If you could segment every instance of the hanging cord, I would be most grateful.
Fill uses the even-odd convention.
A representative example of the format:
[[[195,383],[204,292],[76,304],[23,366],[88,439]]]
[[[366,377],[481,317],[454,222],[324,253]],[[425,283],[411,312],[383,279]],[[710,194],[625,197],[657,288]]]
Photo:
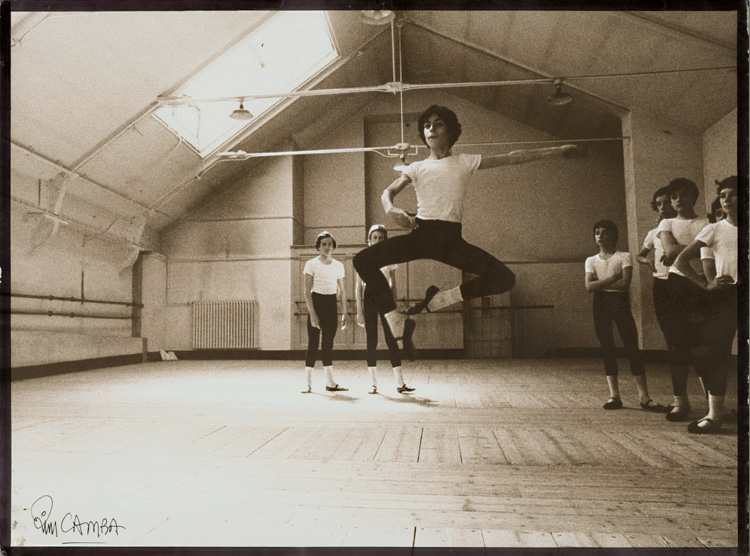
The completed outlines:
[[[403,96],[403,78],[402,71],[403,67],[402,62],[402,35],[401,26],[399,26],[399,82],[401,86],[399,87],[400,91],[400,113],[401,135],[401,143],[404,144],[404,119]],[[405,156],[401,159],[405,161]]]

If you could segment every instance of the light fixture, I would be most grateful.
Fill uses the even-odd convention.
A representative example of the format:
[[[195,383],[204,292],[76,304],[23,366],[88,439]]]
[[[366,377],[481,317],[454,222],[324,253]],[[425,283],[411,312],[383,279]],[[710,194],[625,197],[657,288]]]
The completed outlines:
[[[551,105],[558,106],[564,105],[570,103],[573,99],[571,95],[561,90],[562,80],[560,79],[555,79],[554,83],[556,90],[555,92],[547,97],[547,103]]]
[[[230,115],[230,118],[237,120],[249,120],[253,118],[253,115],[248,110],[244,109],[243,102],[241,101],[238,109],[234,110]]]
[[[360,17],[361,22],[370,25],[384,25],[389,23],[395,19],[395,12],[388,10],[362,10]]]

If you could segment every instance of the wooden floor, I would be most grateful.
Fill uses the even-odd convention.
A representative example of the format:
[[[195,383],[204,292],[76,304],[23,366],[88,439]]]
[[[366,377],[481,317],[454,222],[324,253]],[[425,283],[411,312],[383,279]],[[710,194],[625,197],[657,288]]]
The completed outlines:
[[[151,363],[19,381],[12,383],[12,543],[25,546],[105,543],[109,546],[412,546],[416,555],[430,547],[737,547],[737,423],[729,422],[721,435],[688,436],[685,425],[640,409],[630,372],[621,373],[622,411],[603,411],[608,391],[599,360],[417,361],[404,367],[407,383],[417,388],[413,395],[398,395],[390,367],[379,365],[380,393],[369,396],[365,363],[345,360],[334,365],[336,380],[350,391],[325,393],[321,368],[315,369],[313,394],[300,394],[304,372],[301,363],[286,361],[184,361]],[[671,386],[666,366],[648,367],[651,394],[657,401],[669,402]],[[706,406],[697,379],[691,375],[690,391],[694,417],[703,416]],[[730,379],[729,406],[736,409],[736,380]]]

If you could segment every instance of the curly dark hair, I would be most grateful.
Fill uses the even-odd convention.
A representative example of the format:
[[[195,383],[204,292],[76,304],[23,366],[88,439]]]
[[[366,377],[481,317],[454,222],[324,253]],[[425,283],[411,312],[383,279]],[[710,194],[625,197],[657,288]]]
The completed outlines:
[[[669,197],[669,191],[667,186],[659,188],[653,195],[650,205],[653,211],[658,212],[658,208],[656,205],[656,200],[658,197],[665,196]]]
[[[446,124],[450,143],[449,147],[453,146],[460,136],[462,131],[461,126],[456,115],[453,111],[446,107],[438,105],[432,105],[421,114],[418,119],[418,131],[420,139],[426,144],[424,132],[424,125],[427,119],[432,115],[436,115]]]
[[[676,191],[682,189],[686,190],[690,193],[697,199],[699,195],[699,191],[697,185],[692,181],[686,178],[676,178],[669,183],[667,187],[669,192],[670,196]]]
[[[738,188],[738,176],[734,175],[720,181],[716,180],[715,182],[717,185],[717,196],[721,191],[721,190],[729,188],[737,190]]]

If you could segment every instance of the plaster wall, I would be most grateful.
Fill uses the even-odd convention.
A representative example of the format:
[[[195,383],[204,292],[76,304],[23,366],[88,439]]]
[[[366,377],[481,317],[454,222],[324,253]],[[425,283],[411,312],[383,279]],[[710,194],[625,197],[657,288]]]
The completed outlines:
[[[628,229],[627,237],[620,233],[620,237],[627,240],[627,248],[633,256],[639,252],[647,233],[658,225],[656,213],[649,209],[653,194],[658,188],[665,186],[672,180],[679,177],[687,178],[695,182],[701,193],[695,207],[705,206],[705,197],[703,193],[703,150],[702,139],[699,134],[664,121],[651,114],[640,112],[631,112],[623,118],[623,135],[631,137],[624,143]],[[657,350],[666,349],[666,343],[656,320],[653,305],[651,272],[647,266],[634,263],[637,267],[634,271],[630,293],[632,310],[639,330],[639,337],[642,349]]]
[[[10,212],[11,254],[10,291],[16,294],[79,298],[129,303],[132,299],[132,267],[127,263],[132,251],[127,243],[96,234],[85,227],[61,223],[54,231],[54,222],[33,209],[33,204],[43,192],[46,181],[40,177],[11,171],[11,195],[32,205],[12,201]],[[11,306],[11,366],[16,367],[137,353],[142,351],[141,338],[133,338],[129,307],[123,306],[43,299],[11,297]],[[86,205],[72,196],[65,198],[65,203],[78,205],[78,211],[86,210]],[[48,311],[89,316],[47,316]],[[17,314],[21,312],[43,312],[43,315]],[[93,316],[126,318],[89,318]]]
[[[191,323],[191,301],[217,301],[256,300],[259,304],[260,350],[285,350],[290,348],[290,330],[291,306],[289,292],[291,285],[291,267],[290,246],[293,242],[296,226],[295,203],[300,204],[294,192],[294,163],[291,157],[274,157],[249,165],[246,175],[220,191],[181,222],[164,233],[163,244],[166,255],[166,318],[169,323],[165,341],[167,350],[192,350]]]
[[[737,175],[737,110],[735,109],[703,133],[704,182],[706,186],[705,204],[706,212],[710,211],[711,204],[716,197],[716,189],[715,180],[719,181],[732,175]]]

